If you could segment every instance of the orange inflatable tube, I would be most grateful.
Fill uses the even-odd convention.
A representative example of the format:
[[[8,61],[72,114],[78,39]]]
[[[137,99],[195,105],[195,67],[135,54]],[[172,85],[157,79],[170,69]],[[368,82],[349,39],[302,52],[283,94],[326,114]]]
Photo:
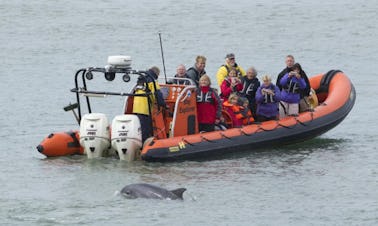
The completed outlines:
[[[80,146],[79,139],[79,132],[77,131],[72,131],[68,132],[62,132],[52,133],[45,138],[37,147],[37,150],[42,154],[48,157],[54,157],[61,156],[78,154],[82,154],[84,153],[84,149]]]

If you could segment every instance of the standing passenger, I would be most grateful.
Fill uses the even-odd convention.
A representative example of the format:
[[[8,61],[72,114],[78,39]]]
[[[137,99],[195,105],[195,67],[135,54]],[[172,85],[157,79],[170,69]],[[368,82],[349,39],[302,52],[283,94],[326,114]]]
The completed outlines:
[[[306,84],[304,78],[302,78],[300,72],[301,68],[299,64],[297,63],[292,66],[292,71],[287,73],[281,78],[280,83],[282,87],[281,97],[280,110],[280,118],[284,118],[285,116],[294,115],[298,115],[299,111],[300,94],[301,90],[306,89]]]
[[[258,87],[260,87],[260,82],[257,77],[257,72],[255,68],[254,67],[250,67],[247,71],[247,72],[246,76],[242,78],[243,88],[241,92],[240,92],[242,97],[247,98],[247,99],[249,103],[249,108],[251,111],[253,116],[256,117],[256,102],[255,98]]]
[[[300,90],[299,95],[300,93],[299,111],[300,112],[304,112],[310,110],[310,103],[309,105],[310,94],[311,88],[309,80],[306,74],[299,63],[297,63],[293,66],[297,65],[300,76],[304,79],[306,86],[305,88]]]
[[[301,76],[304,80],[306,84],[306,87],[302,90],[300,92],[300,107],[299,112],[303,112],[308,110],[309,106],[307,102],[308,97],[310,93],[311,88],[309,80],[306,74],[302,69],[300,66],[300,72],[299,72]],[[286,68],[282,70],[279,74],[277,78],[276,84],[279,88],[281,92],[282,91],[282,87],[280,83],[280,81],[284,75],[292,71],[295,63],[295,58],[291,55],[287,55],[285,60]]]
[[[246,73],[245,73],[244,69],[235,62],[235,55],[232,53],[230,53],[226,55],[226,57],[225,64],[220,67],[218,71],[216,76],[217,78],[218,85],[221,86],[223,81],[227,76],[232,68],[235,68],[237,71],[237,76],[240,77],[245,76]]]
[[[295,63],[295,60],[293,55],[287,55],[285,61],[286,67],[279,73],[277,77],[276,86],[278,86],[281,92],[282,88],[282,85],[281,87],[280,81],[283,76],[293,70],[292,69],[292,68]]]
[[[147,71],[145,76],[140,76],[137,82],[137,86],[135,89],[135,94],[145,94],[151,92],[151,96],[134,96],[133,103],[133,113],[138,116],[141,125],[142,133],[142,142],[144,142],[148,137],[153,136],[152,120],[150,114],[152,111],[153,107],[156,103],[160,106],[165,107],[166,105],[161,92],[159,84],[156,81],[160,73],[159,67],[154,66]],[[149,103],[148,98],[150,101],[150,106]]]
[[[230,69],[228,76],[223,80],[223,81],[220,88],[221,88],[221,97],[225,100],[223,101],[227,100],[231,93],[238,93],[243,90],[243,85],[241,81],[237,75],[237,70],[234,68]]]
[[[195,65],[187,70],[187,74],[190,79],[192,79],[192,81],[196,83],[197,87],[199,86],[199,81],[200,77],[206,74],[205,68],[206,64],[206,57],[200,55],[196,57],[196,61]]]
[[[211,83],[209,76],[203,75],[199,80],[199,88],[197,88],[197,114],[199,126],[199,131],[204,131],[209,132],[214,131],[214,126],[220,122],[221,116],[221,112],[222,108],[221,103],[219,97],[214,89],[210,87]]]
[[[261,122],[264,121],[272,120],[276,120],[279,112],[278,109],[278,104],[281,98],[279,88],[271,83],[271,77],[268,75],[264,75],[262,78],[263,83],[258,89],[256,93],[257,110],[256,113],[257,117],[256,119]]]

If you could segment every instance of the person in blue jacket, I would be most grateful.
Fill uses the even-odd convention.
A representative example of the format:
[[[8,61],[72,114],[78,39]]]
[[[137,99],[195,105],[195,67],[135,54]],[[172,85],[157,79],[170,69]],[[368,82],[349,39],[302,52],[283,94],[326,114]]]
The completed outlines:
[[[261,86],[257,89],[255,98],[256,98],[257,107],[256,116],[257,114],[256,121],[257,121],[263,122],[261,121],[276,120],[277,118],[279,113],[278,108],[278,104],[281,99],[281,96],[279,88],[273,84],[272,85],[271,78],[269,75],[264,75],[262,78],[263,84],[262,82]]]
[[[306,84],[305,79],[300,74],[301,68],[300,64],[296,63],[292,66],[292,70],[284,75],[280,80],[280,84],[282,87],[281,96],[281,100],[279,108],[280,114],[280,118],[283,118],[287,116],[294,115],[298,115],[299,111],[300,93],[306,88]]]

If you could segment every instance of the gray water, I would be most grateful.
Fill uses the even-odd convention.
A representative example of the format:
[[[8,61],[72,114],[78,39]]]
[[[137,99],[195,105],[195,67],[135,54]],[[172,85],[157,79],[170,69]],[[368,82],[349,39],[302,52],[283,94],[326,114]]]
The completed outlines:
[[[378,110],[377,94],[378,30],[378,3],[370,0],[300,1],[289,0],[273,1],[183,1],[75,0],[59,1],[37,0],[0,0],[0,76],[1,136],[0,159],[0,225],[251,225],[378,225],[378,163],[376,114]],[[61,109],[76,99],[69,90],[74,87],[73,79],[76,69],[91,66],[104,66],[108,55],[124,54],[132,56],[134,69],[145,69],[155,64],[162,68],[158,32],[162,32],[167,73],[173,75],[177,64],[192,65],[197,54],[208,56],[207,70],[214,83],[216,70],[223,63],[225,54],[234,51],[238,63],[245,68],[254,65],[260,74],[271,74],[274,78],[284,66],[284,56],[292,53],[310,76],[333,69],[341,69],[349,76],[357,91],[356,105],[348,117],[334,129],[319,137],[301,144],[256,152],[229,155],[210,160],[163,164],[142,162],[126,163],[111,158],[91,161],[82,156],[64,157],[47,159],[36,151],[35,146],[51,132],[78,129],[72,114]],[[151,200],[126,200],[116,194],[125,185],[140,182],[150,183],[171,189],[186,186],[185,201]],[[105,111],[110,116],[120,113],[122,106],[115,97],[115,103],[108,99],[97,104],[99,112]],[[119,81],[116,89],[123,90],[127,85]],[[93,87],[109,86],[100,80]]]

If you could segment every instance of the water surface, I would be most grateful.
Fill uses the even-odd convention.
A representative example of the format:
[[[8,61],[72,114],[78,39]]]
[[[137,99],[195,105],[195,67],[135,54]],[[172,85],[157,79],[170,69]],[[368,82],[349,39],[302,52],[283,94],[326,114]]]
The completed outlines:
[[[0,73],[1,136],[0,165],[0,223],[6,225],[174,225],[378,225],[377,123],[375,117],[378,107],[376,99],[378,50],[377,37],[378,5],[373,1],[338,0],[329,2],[283,0],[285,1],[207,1],[179,2],[170,0],[158,1],[129,1],[111,0],[79,1],[16,0],[0,2],[0,54],[2,69]],[[333,69],[341,69],[349,76],[357,91],[356,105],[348,117],[334,129],[319,137],[301,144],[256,152],[229,155],[209,161],[188,161],[180,163],[156,164],[142,162],[126,163],[114,159],[88,160],[82,156],[45,159],[34,147],[51,132],[78,129],[72,114],[61,109],[69,103],[75,101],[74,95],[68,91],[74,86],[73,77],[77,69],[90,66],[104,66],[108,55],[124,54],[133,56],[133,68],[144,69],[156,64],[162,69],[158,33],[162,31],[167,74],[173,75],[178,64],[183,63],[190,68],[197,54],[208,57],[207,70],[215,85],[215,74],[227,53],[234,52],[238,63],[245,68],[253,65],[258,69],[259,77],[267,73],[275,77],[284,66],[284,56],[292,53],[310,76]],[[185,201],[126,200],[114,194],[125,185],[138,182],[150,183],[169,188],[186,187]],[[105,111],[110,118],[121,111],[121,105],[106,99],[98,103],[99,111]],[[112,84],[93,81],[93,86],[97,88],[107,87]],[[115,89],[122,90],[129,87],[120,81]]]

